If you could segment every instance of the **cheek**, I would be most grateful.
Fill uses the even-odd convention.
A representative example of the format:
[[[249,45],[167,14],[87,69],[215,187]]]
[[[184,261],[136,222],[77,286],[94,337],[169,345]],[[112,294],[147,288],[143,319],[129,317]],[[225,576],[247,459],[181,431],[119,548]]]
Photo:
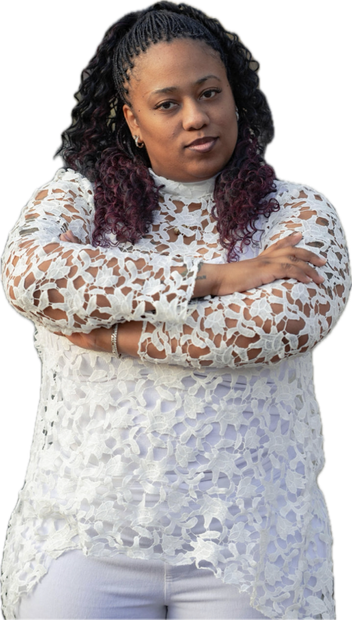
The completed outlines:
[[[238,127],[237,120],[235,116],[229,115],[228,118],[224,117],[223,127],[224,129],[225,140],[228,145],[234,147],[237,141],[238,135]]]
[[[237,128],[237,122],[235,110],[235,106],[232,99],[226,102],[219,108],[217,116],[218,116],[218,123],[227,130],[231,134],[233,133],[232,128]]]
[[[174,148],[172,145],[174,144],[177,137],[177,131],[170,124],[160,124],[154,123],[153,127],[148,128],[148,132],[144,133],[145,141],[150,150],[156,152],[161,153],[163,157],[168,158],[172,156]]]
[[[227,129],[225,132],[225,139],[223,143],[223,152],[226,163],[230,159],[235,149],[238,139],[238,128],[236,120],[231,118],[226,125]]]
[[[156,144],[159,143],[163,143],[168,136],[170,136],[171,130],[170,124],[163,122],[163,119],[153,114],[152,114],[147,118],[143,118],[143,131],[146,137],[148,137],[150,141]]]

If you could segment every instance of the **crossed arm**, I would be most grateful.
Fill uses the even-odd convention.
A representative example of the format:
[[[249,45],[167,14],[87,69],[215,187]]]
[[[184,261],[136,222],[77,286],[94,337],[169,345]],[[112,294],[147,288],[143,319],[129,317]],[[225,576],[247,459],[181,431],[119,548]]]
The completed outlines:
[[[250,362],[277,361],[286,354],[299,348],[303,351],[313,346],[332,325],[331,317],[327,317],[327,323],[322,315],[328,310],[326,305],[318,307],[317,289],[325,278],[314,269],[308,260],[321,268],[327,260],[301,248],[296,252],[295,245],[301,238],[300,234],[286,237],[271,246],[257,258],[230,265],[201,265],[196,282],[201,281],[203,287],[209,286],[214,273],[225,272],[220,285],[218,280],[216,285],[223,290],[228,286],[239,290],[230,295],[219,294],[211,299],[198,299],[191,305],[188,318],[180,325],[170,322],[133,321],[120,323],[118,329],[117,349],[120,353],[141,357],[146,360],[193,366],[204,365],[213,365],[217,367],[236,365]],[[99,329],[87,334],[73,334],[69,339],[76,345],[90,349],[111,351],[111,330]],[[282,281],[274,286],[260,286],[260,278],[274,278],[274,270],[295,271],[301,284],[297,288],[297,282]],[[298,292],[303,299],[304,292],[311,303],[302,305],[301,301],[294,307]],[[251,291],[245,291],[251,278],[259,283],[257,287],[253,286]],[[322,325],[320,329],[307,324],[313,318]],[[303,283],[310,283],[313,288],[306,291]],[[307,315],[304,320],[299,313],[303,311]],[[307,261],[296,257],[306,256]],[[279,340],[282,336],[282,343],[279,349]],[[272,359],[267,357],[272,352]],[[290,262],[281,263],[283,259]]]
[[[66,173],[34,195],[9,241],[7,259],[4,265],[5,283],[9,298],[15,307],[52,331],[65,333],[77,346],[111,352],[111,326],[119,320],[118,351],[130,355],[138,355],[147,361],[195,366],[208,365],[219,367],[260,362],[276,362],[284,356],[297,354],[313,347],[331,328],[344,307],[350,286],[347,252],[342,231],[334,209],[320,196],[303,187],[299,195],[287,195],[278,214],[273,214],[266,224],[261,243],[263,250],[257,258],[224,265],[203,265],[197,260],[133,252],[128,254],[116,250],[103,250],[89,245],[93,204],[91,188],[87,180],[74,173]],[[295,230],[299,236],[289,236]],[[212,299],[201,299],[212,294]]]
[[[114,249],[96,248],[91,245],[92,224],[94,207],[92,186],[87,179],[70,170],[66,172],[62,169],[58,171],[53,180],[34,193],[9,237],[2,261],[4,289],[10,303],[20,312],[53,332],[59,331],[65,334],[76,332],[86,333],[103,326],[107,328],[122,320],[137,320],[144,317],[146,312],[152,312],[149,320],[162,320],[182,321],[186,318],[188,303],[193,293],[199,259],[182,258],[134,251],[127,253]],[[59,237],[70,228],[77,243],[70,243]]]

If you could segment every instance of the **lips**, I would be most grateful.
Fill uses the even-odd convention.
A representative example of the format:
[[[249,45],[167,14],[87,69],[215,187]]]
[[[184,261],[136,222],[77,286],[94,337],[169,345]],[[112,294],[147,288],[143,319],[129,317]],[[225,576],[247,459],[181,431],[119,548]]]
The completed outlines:
[[[195,140],[187,146],[196,146],[201,145],[207,143],[216,139],[215,137],[210,136],[206,136]]]
[[[215,145],[218,139],[217,137],[203,137],[194,141],[185,147],[187,148],[194,151],[204,153],[210,151]]]

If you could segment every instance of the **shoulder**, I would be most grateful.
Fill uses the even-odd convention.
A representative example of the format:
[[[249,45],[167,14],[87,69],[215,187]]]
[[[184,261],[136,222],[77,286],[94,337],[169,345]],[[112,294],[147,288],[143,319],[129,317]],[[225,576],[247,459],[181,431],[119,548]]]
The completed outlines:
[[[337,223],[341,225],[336,209],[324,194],[308,185],[304,184],[295,183],[283,180],[275,180],[276,191],[270,194],[270,198],[275,198],[278,202],[280,208],[269,216],[269,223],[278,222],[288,218],[299,220],[301,224],[305,221],[316,222],[319,218],[319,224],[327,226],[336,226]]]
[[[89,195],[94,195],[94,188],[92,183],[82,174],[71,168],[59,168],[52,177],[52,178],[41,186],[41,189],[43,189],[49,185],[61,186],[63,188],[71,189],[71,192],[75,187],[79,193],[83,193]]]
[[[264,247],[281,238],[295,230],[301,232],[304,237],[300,245],[318,243],[327,250],[332,243],[341,248],[346,248],[346,242],[343,228],[335,208],[324,194],[305,184],[299,184],[281,180],[275,180],[276,190],[267,197],[275,198],[279,204],[279,209],[271,213],[267,219],[261,222],[263,234],[261,241]]]
[[[27,204],[36,206],[40,204],[44,205],[49,201],[54,201],[59,203],[63,200],[74,205],[77,210],[81,208],[86,212],[90,212],[94,210],[94,188],[90,180],[80,173],[69,168],[62,168],[58,169],[51,180],[45,183],[35,190]]]
[[[295,203],[303,200],[308,203],[313,203],[318,206],[325,206],[330,209],[332,207],[334,210],[335,208],[329,197],[323,192],[312,185],[280,178],[275,181],[276,191],[274,196],[278,201],[281,204]]]

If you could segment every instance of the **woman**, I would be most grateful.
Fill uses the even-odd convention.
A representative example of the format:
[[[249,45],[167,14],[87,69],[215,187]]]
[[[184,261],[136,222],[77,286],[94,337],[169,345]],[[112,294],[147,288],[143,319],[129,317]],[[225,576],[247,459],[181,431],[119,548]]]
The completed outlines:
[[[73,124],[63,137],[62,155],[73,170],[63,171],[33,196],[9,242],[4,271],[9,300],[38,324],[38,347],[44,360],[43,396],[26,484],[12,519],[3,562],[8,614],[30,617],[172,617],[332,617],[331,538],[325,505],[315,481],[322,462],[319,415],[312,390],[310,349],[331,329],[346,301],[349,284],[347,257],[336,213],[323,197],[306,187],[278,182],[261,156],[273,133],[270,111],[258,85],[254,62],[235,36],[190,7],[161,3],[141,14],[127,16],[111,28],[84,75]],[[105,593],[110,578],[122,585],[112,600]],[[127,593],[124,577],[142,580]]]

